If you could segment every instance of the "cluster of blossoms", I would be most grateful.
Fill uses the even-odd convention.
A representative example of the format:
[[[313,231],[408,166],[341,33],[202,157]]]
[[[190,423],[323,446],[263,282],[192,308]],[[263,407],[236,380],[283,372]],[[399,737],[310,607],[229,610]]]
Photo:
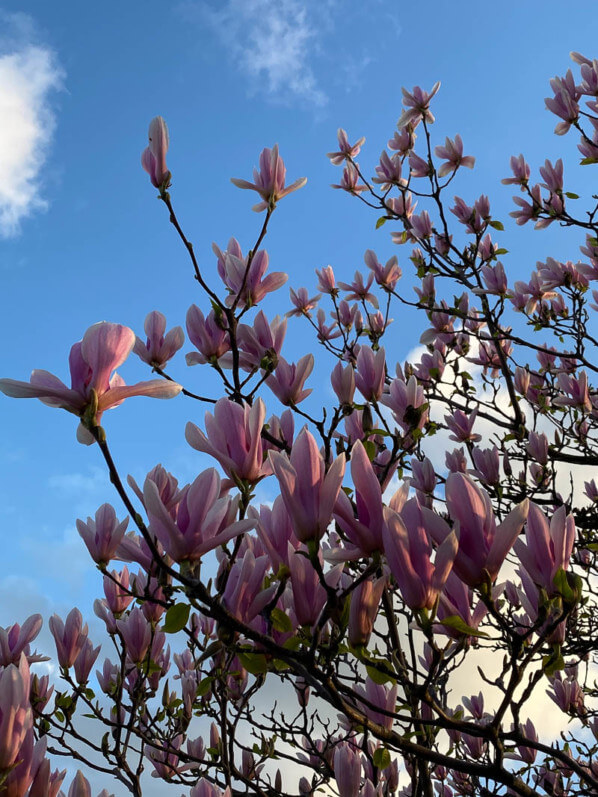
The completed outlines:
[[[354,143],[339,129],[337,150],[327,157],[344,171],[337,188],[379,209],[378,228],[390,222],[392,245],[412,245],[409,270],[416,276],[411,296],[396,255],[381,259],[369,248],[351,282],[338,280],[331,265],[316,269],[318,292],[292,287],[288,313],[269,319],[259,304],[286,282],[286,274],[271,271],[262,243],[277,202],[304,185],[304,178],[286,186],[286,170],[277,148],[263,150],[252,182],[234,178],[234,185],[259,193],[264,222],[255,245],[245,254],[236,238],[214,249],[215,261],[211,274],[201,272],[173,209],[166,158],[169,139],[164,119],[154,118],[142,161],[192,259],[205,304],[187,309],[188,365],[212,369],[225,395],[200,397],[164,372],[186,340],[157,310],[146,316],[144,341],[125,326],[103,322],[92,326],[70,352],[71,388],[46,371],[34,371],[29,382],[1,379],[0,390],[11,397],[33,397],[78,416],[80,442],[97,444],[128,515],[121,518],[109,503],[76,526],[103,579],[103,595],[93,606],[114,646],[102,661],[78,609],[49,620],[61,681],[29,672],[43,658],[29,649],[43,622],[39,615],[0,631],[0,797],[57,795],[66,773],[53,771],[46,750],[62,749],[141,795],[143,770],[194,797],[307,794],[332,788],[343,797],[594,794],[598,792],[598,719],[596,602],[598,486],[589,478],[583,495],[563,477],[563,467],[598,465],[598,403],[589,319],[598,304],[588,304],[589,284],[598,279],[598,206],[580,221],[567,210],[563,162],[545,163],[536,186],[523,156],[511,160],[513,175],[502,182],[520,187],[514,219],[541,229],[556,221],[582,230],[584,263],[545,259],[528,279],[510,282],[494,232],[503,230],[484,194],[470,203],[457,196],[445,213],[442,194],[462,169],[475,167],[459,135],[434,148],[431,143],[433,90],[403,91],[404,110],[370,181],[356,161],[366,139]],[[187,485],[157,464],[142,482],[122,481],[109,449],[102,413],[131,396],[174,397],[183,392],[188,400],[210,404],[202,425],[187,422],[185,440],[212,463]],[[574,53],[583,81],[555,77],[547,107],[561,118],[556,133],[579,129],[584,165],[598,160],[598,63]],[[312,352],[290,363],[282,355],[287,325],[308,324],[331,366],[330,385],[337,406],[319,413],[309,383],[316,362]],[[416,360],[391,365],[390,312],[393,300],[414,306],[425,323]],[[559,709],[570,730],[550,739],[532,716],[538,692]],[[453,688],[456,676],[475,657],[483,656],[483,692],[462,695]],[[162,378],[127,386],[116,372],[132,351]],[[100,744],[75,730],[78,713],[93,717],[103,729]],[[286,686],[291,707],[280,711],[267,688],[277,680]],[[80,771],[72,781],[68,797],[90,794],[91,786]],[[256,506],[257,486],[274,491],[274,501]],[[294,762],[299,774],[284,772],[284,760]],[[268,417],[266,400],[281,406]]]

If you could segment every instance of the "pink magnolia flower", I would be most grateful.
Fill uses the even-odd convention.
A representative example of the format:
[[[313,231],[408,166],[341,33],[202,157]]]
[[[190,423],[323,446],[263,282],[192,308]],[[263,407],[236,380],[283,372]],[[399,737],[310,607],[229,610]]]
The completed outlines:
[[[353,592],[351,596],[348,631],[349,644],[353,646],[367,645],[371,636],[378,611],[383,591],[387,583],[387,577],[382,577],[375,580],[371,579],[364,580]]]
[[[478,442],[482,439],[481,435],[473,433],[473,429],[478,411],[477,406],[471,413],[467,414],[461,410],[456,410],[450,415],[445,415],[444,419],[448,428],[452,433],[448,438],[457,442]]]
[[[388,508],[384,510],[385,523],[383,529],[384,551],[390,568],[406,604],[412,609],[433,608],[453,566],[459,544],[455,532],[449,530],[440,517],[437,518],[436,525],[444,524],[445,535],[435,554],[434,564],[431,563],[432,549],[427,522],[432,512],[425,514],[417,499],[412,499],[405,504],[400,514]]]
[[[152,184],[157,188],[164,190],[168,188],[170,184],[171,174],[166,165],[166,155],[169,145],[169,135],[167,126],[165,121],[160,115],[152,119],[149,128],[149,146],[143,151],[141,161],[144,170],[149,174]]]
[[[343,171],[341,182],[338,184],[332,184],[331,187],[335,189],[343,190],[351,194],[356,196],[363,191],[367,190],[367,186],[363,183],[359,183],[360,178],[357,168],[351,163],[347,163]]]
[[[271,600],[277,588],[276,583],[266,589],[262,589],[264,578],[270,566],[268,556],[261,556],[255,557],[252,551],[247,549],[242,559],[237,558],[230,571],[222,599],[227,610],[243,623],[251,623],[260,613]]]
[[[290,573],[292,604],[292,616],[298,625],[314,627],[327,601],[328,595],[327,591],[320,581],[320,577],[310,560],[306,556],[307,550],[296,549],[289,542],[288,559]],[[325,580],[329,588],[336,588],[342,573],[343,563],[326,572]],[[321,565],[324,565],[321,551],[317,553]]]
[[[300,543],[294,535],[291,519],[281,496],[277,496],[271,508],[266,505],[261,505],[258,513],[254,507],[250,507],[248,513],[257,523],[257,532],[265,551],[268,555],[274,572],[278,572],[280,566],[288,566],[289,544],[295,549]]]
[[[302,287],[296,291],[292,288],[290,288],[290,298],[292,303],[296,309],[287,312],[286,317],[299,316],[309,316],[311,310],[315,308],[321,296],[320,293],[310,299],[307,289]]]
[[[334,518],[352,546],[344,554],[343,558],[354,558],[372,553],[383,549],[383,529],[384,523],[381,487],[370,460],[361,441],[357,440],[352,447],[351,456],[351,474],[355,489],[355,502],[357,510],[356,518],[352,504],[345,492],[340,490],[334,508]]]
[[[91,785],[80,770],[78,770],[69,788],[67,797],[91,797]]]
[[[125,565],[120,573],[115,570],[105,574],[103,580],[104,593],[106,597],[106,604],[112,614],[120,616],[135,598],[130,593],[130,576],[128,568]],[[142,575],[138,575],[135,581],[136,586]]]
[[[415,376],[411,376],[407,382],[398,377],[391,382],[389,394],[382,396],[381,403],[389,407],[393,413],[394,420],[400,425],[405,433],[417,428],[422,429],[429,417],[428,407],[423,388],[419,386]]]
[[[496,446],[485,449],[474,447],[472,452],[475,468],[470,472],[486,485],[497,485],[500,480],[500,467],[499,452]]]
[[[361,759],[359,750],[346,742],[337,746],[334,752],[333,767],[339,793],[343,797],[359,797],[361,781]]]
[[[562,569],[567,570],[575,541],[576,531],[573,515],[567,515],[564,505],[558,508],[549,521],[541,510],[535,503],[531,502],[526,526],[525,541],[518,539],[513,546],[521,563],[535,584],[545,589],[550,594],[554,594],[554,579],[558,571]]]
[[[215,405],[214,414],[207,412],[205,418],[206,434],[190,421],[186,426],[185,435],[187,442],[198,451],[209,454],[219,461],[226,473],[234,479],[239,479],[254,483],[270,472],[263,464],[263,451],[261,433],[265,416],[265,405],[259,398],[252,407],[246,404],[242,406],[222,397]]]
[[[22,656],[18,667],[14,664],[10,664],[0,671],[0,771],[6,770],[13,765],[22,755],[22,746],[26,736],[32,725],[32,714],[29,699],[30,680],[29,669],[25,656]]]
[[[277,316],[269,323],[263,311],[259,311],[255,317],[253,325],[239,324],[237,328],[237,344],[240,350],[240,364],[243,369],[249,371],[259,367],[265,368],[275,368],[278,363],[287,328],[287,320]],[[232,363],[232,356],[229,355],[225,360],[227,366]]]
[[[33,370],[29,383],[8,379],[0,379],[0,391],[11,397],[20,398],[37,398],[49,406],[64,409],[80,417],[82,421],[77,433],[78,441],[88,445],[95,441],[88,429],[99,425],[104,411],[120,404],[126,397],[139,395],[160,398],[171,398],[179,393],[183,387],[175,383],[162,380],[153,380],[127,386],[118,374],[112,372],[123,363],[134,346],[135,336],[131,329],[117,324],[102,322],[89,328],[80,342],[72,346],[69,359],[71,378],[71,388],[67,387],[60,379],[45,370]]]
[[[364,260],[367,266],[373,272],[376,283],[386,290],[390,291],[394,290],[397,282],[402,276],[402,271],[398,264],[398,260],[396,256],[392,256],[387,262],[385,266],[382,266],[373,250],[368,249],[365,253]]]
[[[143,614],[139,607],[134,607],[125,618],[116,620],[116,624],[125,646],[128,659],[135,664],[141,663],[145,658],[149,650],[152,643],[152,627]]]
[[[64,793],[59,790],[66,775],[66,769],[60,771],[58,770],[50,771],[51,761],[45,757],[46,745],[44,739],[36,744],[34,749],[34,753],[36,760],[29,772],[30,777],[35,772],[30,789],[28,793],[29,797],[55,797]],[[104,790],[97,797],[115,797]],[[7,792],[10,792],[10,788],[7,788]]]
[[[558,377],[558,386],[562,394],[553,400],[553,405],[565,407],[567,406],[576,407],[585,412],[590,412],[593,407],[589,392],[588,379],[586,371],[580,371],[577,377],[571,376],[561,372]]]
[[[434,231],[431,219],[427,211],[422,211],[422,213],[411,216],[411,225],[410,232],[412,240],[421,240],[430,238]]]
[[[305,542],[314,539],[319,539],[324,535],[331,520],[333,508],[341,487],[345,466],[344,456],[339,454],[326,473],[324,460],[313,437],[308,430],[304,429],[299,434],[293,446],[290,458],[284,453],[270,451],[268,455],[273,470],[279,482],[282,497],[293,524],[295,534],[300,541]]]
[[[385,386],[386,370],[385,352],[384,348],[380,348],[375,354],[369,346],[362,345],[359,350],[356,361],[355,382],[356,387],[367,401],[378,401],[382,395]]]
[[[415,145],[416,134],[410,126],[396,131],[395,131],[392,138],[387,143],[388,148],[399,153],[403,156],[408,155]]]
[[[35,797],[36,794],[47,794],[44,790],[46,785],[50,788],[49,797],[57,792],[64,774],[60,775],[55,772],[53,781],[46,767],[40,772],[45,758],[47,742],[45,737],[36,742],[34,736],[33,729],[28,729],[19,751],[17,763],[3,779],[2,792],[7,797],[20,797],[27,794],[31,797]]]
[[[433,168],[430,162],[417,155],[414,151],[409,154],[410,175],[415,178],[423,178],[428,176],[433,173]]]
[[[343,299],[339,303],[335,311],[331,313],[331,316],[336,319],[341,326],[344,327],[346,332],[350,332],[354,325],[356,332],[360,332],[363,328],[363,319],[361,313],[357,304],[348,305],[350,304]]]
[[[372,178],[372,182],[380,185],[382,191],[386,191],[392,188],[392,186],[398,186],[402,187],[407,185],[407,181],[402,176],[402,158],[398,153],[390,157],[385,150],[381,154],[379,163],[375,168],[377,176]]]
[[[190,340],[199,352],[190,352],[186,354],[186,361],[189,366],[218,361],[230,348],[230,340],[228,331],[226,327],[226,316],[217,316],[213,309],[206,318],[196,305],[191,305],[187,311],[186,320],[187,333]]]
[[[259,161],[259,171],[254,168],[253,175],[254,183],[238,178],[231,178],[231,182],[238,187],[244,189],[255,190],[264,200],[253,207],[253,211],[260,212],[268,208],[273,209],[279,199],[304,186],[308,178],[300,178],[289,186],[285,187],[286,169],[278,151],[277,143],[272,149],[266,148],[262,151]]]
[[[571,126],[579,117],[579,106],[578,102],[582,93],[580,87],[575,84],[572,72],[569,70],[564,78],[556,77],[549,82],[554,93],[553,97],[545,99],[546,108],[554,114],[560,117],[563,121],[559,122],[555,128],[554,132],[558,135],[563,135],[568,132]]]
[[[73,608],[67,617],[65,623],[56,613],[49,619],[49,627],[55,641],[59,663],[61,667],[68,669],[73,665],[75,660],[81,651],[87,638],[88,630],[87,624],[83,625],[82,617],[80,612],[77,608]]]
[[[532,202],[530,203],[521,197],[513,197],[513,201],[521,208],[508,214],[515,219],[518,225],[525,225],[529,220],[538,220],[535,227],[539,229],[546,226],[551,223],[550,219],[546,220],[538,219],[540,213],[542,209],[542,204],[541,189],[540,185],[534,185],[530,191]]]
[[[94,648],[90,639],[86,637],[82,647],[74,662],[75,681],[81,685],[86,683],[92,668],[100,652],[101,645]]]
[[[529,165],[525,161],[524,157],[521,153],[518,157],[512,156],[510,160],[510,166],[514,177],[504,178],[501,182],[506,185],[511,184],[516,184],[521,186],[522,190],[524,190],[528,183],[531,172]]]
[[[314,364],[313,354],[306,354],[297,363],[289,364],[283,357],[279,358],[275,371],[266,379],[266,383],[282,404],[287,405],[297,405],[311,394],[312,389],[305,389],[305,382],[312,372]]]
[[[356,271],[352,283],[339,282],[339,287],[345,291],[350,292],[345,297],[346,301],[358,300],[363,301],[367,301],[378,309],[378,301],[376,296],[369,291],[374,277],[373,273],[370,273],[365,284],[362,272]]]
[[[178,751],[183,740],[183,736],[180,734],[170,740],[158,743],[161,746],[151,746],[146,748],[146,756],[152,762],[154,769],[151,776],[169,781],[179,772],[179,760]]]
[[[241,248],[235,239],[231,237],[226,251],[222,252],[217,245],[213,244],[212,248],[217,257],[217,267],[219,275],[230,293],[225,302],[230,306],[236,303],[241,307],[251,307],[259,303],[267,294],[276,290],[284,284],[288,278],[287,274],[280,272],[273,272],[264,277],[269,262],[268,253],[264,250],[257,251],[252,258],[248,269],[249,257],[243,257]]]
[[[137,336],[132,350],[146,363],[161,368],[171,359],[182,346],[184,342],[184,334],[180,326],[174,327],[166,335],[166,319],[163,314],[157,311],[152,311],[145,319],[144,328],[147,338],[146,344]]]
[[[350,145],[345,129],[339,128],[337,132],[339,151],[327,153],[327,156],[333,165],[339,165],[345,160],[354,158],[359,154],[361,147],[365,142],[365,136],[358,139],[355,144]]]
[[[350,406],[353,402],[356,385],[354,367],[350,364],[343,366],[342,362],[338,361],[332,371],[331,376],[331,383],[334,391],[341,404],[345,406]]]
[[[423,120],[433,124],[435,119],[429,108],[430,102],[440,88],[440,82],[436,82],[433,87],[430,93],[423,90],[418,86],[414,87],[410,93],[404,88],[402,89],[404,110],[397,123],[398,128],[404,128],[409,126],[413,129]]]
[[[318,334],[317,333],[318,340],[323,341],[321,342],[331,341],[341,336],[342,332],[338,328],[336,321],[331,324],[326,324],[326,316],[325,311],[321,308],[319,308],[316,315],[317,317],[316,323]],[[330,314],[334,317],[333,313]]]
[[[543,167],[540,167],[540,173],[545,182],[541,184],[543,187],[552,192],[562,192],[563,186],[563,163],[562,159],[558,159],[554,165],[547,158]]]
[[[230,787],[227,787],[223,793],[217,786],[216,786],[208,781],[204,778],[201,778],[191,790],[190,797],[232,797],[232,793]]]
[[[376,683],[368,676],[365,682],[365,687],[359,686],[354,690],[368,702],[362,704],[362,709],[365,715],[372,721],[380,725],[387,730],[392,729],[394,722],[394,713],[396,709],[396,705],[398,690],[398,685],[396,684],[391,688]]]
[[[46,660],[46,657],[35,654],[30,654],[30,643],[39,635],[43,622],[40,614],[35,614],[26,619],[22,626],[16,623],[5,628],[0,627],[0,667],[6,667],[10,664],[18,664],[23,652],[29,663]]]
[[[115,557],[116,552],[124,536],[128,523],[129,517],[119,523],[114,508],[106,502],[96,511],[95,520],[88,516],[87,523],[77,518],[76,525],[79,533],[85,543],[94,562],[106,564]]]
[[[439,596],[438,615],[439,623],[434,626],[436,632],[445,634],[456,639],[462,638],[463,634],[449,625],[442,625],[442,620],[458,616],[468,627],[476,629],[487,613],[487,609],[482,600],[478,600],[473,608],[474,593],[472,589],[464,584],[453,569],[449,575],[442,591]]]
[[[177,508],[176,520],[173,518],[161,499],[155,483],[148,479],[144,488],[144,497],[149,519],[149,529],[159,539],[168,555],[176,562],[200,560],[205,553],[224,544],[234,537],[255,527],[255,521],[250,519],[235,522],[238,508],[237,503],[232,497],[222,496],[222,487],[220,477],[213,467],[199,474],[192,484],[183,489],[182,496]]]
[[[491,581],[495,580],[506,557],[520,533],[527,517],[529,501],[525,500],[509,513],[503,522],[497,526],[489,495],[475,484],[469,477],[461,473],[451,473],[447,479],[445,487],[446,504],[450,516],[454,523],[459,542],[459,547],[453,566],[455,572],[464,583],[473,587],[484,581],[486,571]],[[429,530],[432,537],[437,543],[442,543],[447,535],[437,524],[430,524]],[[429,518],[430,514],[425,513],[425,517]]]
[[[437,479],[433,464],[430,459],[426,457],[422,460],[419,460],[414,457],[411,461],[412,476],[410,486],[421,494],[425,494],[426,497],[433,495],[436,485]],[[418,499],[422,502],[423,495],[418,495]]]
[[[329,265],[319,270],[315,268],[315,272],[318,278],[318,290],[333,296],[338,294],[338,290],[336,287],[334,272],[332,266]]]
[[[435,147],[435,153],[437,157],[445,160],[438,171],[438,176],[443,177],[455,171],[461,166],[473,169],[475,161],[474,156],[463,156],[463,143],[460,135],[456,134],[454,141],[447,137],[445,140],[445,145]]]
[[[506,275],[503,264],[499,261],[494,266],[486,265],[482,267],[481,272],[486,289],[487,294],[503,296],[507,294],[508,284]],[[472,292],[479,294],[484,292],[477,288]]]

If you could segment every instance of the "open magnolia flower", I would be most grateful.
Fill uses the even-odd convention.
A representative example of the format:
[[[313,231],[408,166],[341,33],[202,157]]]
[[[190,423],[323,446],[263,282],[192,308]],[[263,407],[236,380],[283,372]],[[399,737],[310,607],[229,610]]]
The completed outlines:
[[[147,396],[155,398],[171,398],[179,393],[183,387],[175,383],[161,380],[152,380],[127,386],[117,373],[113,373],[127,358],[135,343],[135,334],[129,327],[101,321],[89,328],[81,341],[72,346],[69,358],[71,388],[67,387],[59,378],[45,370],[34,370],[28,383],[10,379],[0,379],[0,391],[13,398],[37,398],[49,406],[61,408],[79,416],[81,420],[77,433],[79,442],[89,445],[95,441],[89,429],[99,425],[104,411],[116,406],[130,396]]]

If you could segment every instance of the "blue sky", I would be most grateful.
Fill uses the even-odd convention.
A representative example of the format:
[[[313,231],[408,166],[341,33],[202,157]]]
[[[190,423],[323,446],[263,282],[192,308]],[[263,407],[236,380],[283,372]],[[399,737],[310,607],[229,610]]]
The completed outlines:
[[[346,127],[351,139],[368,137],[360,161],[370,174],[400,115],[401,87],[443,85],[434,102],[436,144],[460,131],[468,154],[477,156],[476,170],[461,177],[455,188],[467,201],[488,192],[495,215],[505,221],[506,268],[522,277],[546,255],[576,260],[579,252],[565,235],[517,230],[508,218],[513,190],[501,185],[511,154],[525,153],[533,167],[560,154],[577,164],[575,139],[559,140],[551,134],[557,120],[543,108],[550,78],[567,70],[571,49],[595,57],[598,10],[594,1],[573,1],[564,15],[562,1],[508,0],[497,4],[424,0],[419,3],[340,0],[207,0],[82,3],[77,0],[0,3],[0,112],[8,122],[0,121],[0,302],[4,331],[0,376],[27,379],[32,368],[44,368],[66,379],[69,347],[97,320],[119,321],[141,332],[145,314],[156,308],[166,314],[170,325],[181,324],[191,301],[201,303],[185,255],[139,162],[151,117],[160,113],[167,119],[172,137],[168,163],[173,175],[172,199],[204,270],[215,285],[212,240],[223,246],[233,234],[247,250],[257,235],[260,218],[250,210],[255,198],[229,184],[230,176],[249,178],[262,148],[278,142],[291,180],[307,175],[308,185],[279,204],[267,243],[272,269],[289,272],[291,285],[315,286],[314,269],[331,263],[342,280],[362,266],[364,249],[373,248],[384,261],[395,251],[387,228],[374,230],[375,216],[328,186],[341,176],[324,155],[336,147],[336,127]],[[77,603],[87,615],[101,588],[73,525],[112,497],[98,452],[75,443],[75,418],[34,401],[13,401],[0,396],[0,526],[5,549],[0,584],[0,625],[23,619],[34,610],[65,612]],[[121,470],[140,478],[159,461],[185,482],[208,464],[183,441],[185,421],[201,422],[204,411],[186,403],[131,399],[104,419]],[[287,336],[287,359],[295,359],[307,350],[305,326],[295,320]],[[184,384],[199,391],[205,377],[200,369],[186,369],[181,356],[170,370]],[[418,340],[395,312],[395,345],[403,356]],[[592,193],[587,170],[565,170],[568,190]],[[268,316],[290,309],[286,286],[265,304]],[[119,370],[128,383],[150,376],[133,358]],[[408,251],[399,251],[400,265],[408,272]],[[312,380],[312,388],[325,376],[325,364]]]

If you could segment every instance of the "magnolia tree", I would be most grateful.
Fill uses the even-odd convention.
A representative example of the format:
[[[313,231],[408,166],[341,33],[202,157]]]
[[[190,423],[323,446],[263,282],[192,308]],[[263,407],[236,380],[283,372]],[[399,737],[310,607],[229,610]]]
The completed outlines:
[[[71,387],[46,371],[34,371],[29,382],[1,379],[0,388],[8,397],[33,397],[78,416],[78,440],[99,450],[119,497],[116,509],[106,503],[77,528],[103,578],[103,595],[94,605],[112,644],[101,656],[78,609],[49,621],[61,678],[35,675],[40,656],[30,648],[43,623],[39,615],[0,631],[0,795],[57,795],[66,774],[51,768],[62,756],[102,773],[108,790],[116,777],[133,795],[141,795],[145,771],[191,796],[339,794],[343,797],[489,795],[586,795],[598,793],[598,732],[596,559],[598,484],[567,479],[572,467],[598,464],[598,391],[590,382],[598,370],[591,320],[598,304],[598,205],[575,216],[561,161],[544,163],[537,183],[522,154],[511,161],[516,223],[574,228],[580,235],[582,262],[539,262],[527,281],[510,281],[495,234],[504,227],[492,214],[488,197],[445,199],[460,169],[475,166],[460,137],[434,142],[432,102],[438,85],[403,92],[404,111],[371,179],[357,165],[363,138],[352,144],[342,129],[330,161],[344,170],[337,186],[375,211],[418,278],[415,294],[402,289],[397,255],[382,264],[372,250],[365,251],[365,272],[338,283],[330,265],[317,272],[319,293],[292,288],[290,316],[299,316],[326,354],[335,405],[315,412],[305,403],[314,355],[289,363],[282,354],[287,318],[267,319],[259,302],[286,282],[286,274],[270,271],[263,243],[277,203],[306,182],[288,184],[277,147],[263,151],[252,181],[233,179],[235,186],[257,192],[263,222],[255,243],[246,255],[233,237],[224,250],[214,245],[215,265],[201,267],[174,211],[167,160],[168,134],[163,118],[153,119],[142,161],[190,258],[200,294],[186,315],[190,372],[188,389],[173,381],[166,369],[184,343],[183,331],[154,310],[145,319],[146,341],[118,323],[95,323],[70,352]],[[104,412],[131,396],[171,397],[185,395],[191,418],[207,403],[203,427],[187,423],[187,443],[213,461],[187,485],[157,464],[141,484],[119,474],[102,421]],[[598,163],[598,61],[572,54],[582,74],[555,78],[546,105],[559,119],[555,133],[578,135],[583,165]],[[426,323],[418,356],[401,365],[388,362],[390,311],[395,302],[415,308]],[[159,378],[128,387],[115,371],[133,351]],[[208,367],[216,373],[221,395],[199,395],[192,383]],[[553,735],[536,720],[539,694],[562,721]],[[272,504],[255,505],[255,492],[265,479],[277,496]],[[91,794],[81,770],[68,786],[69,797]],[[470,692],[454,689],[456,676],[469,673]],[[98,731],[82,730],[81,716],[92,717]]]

